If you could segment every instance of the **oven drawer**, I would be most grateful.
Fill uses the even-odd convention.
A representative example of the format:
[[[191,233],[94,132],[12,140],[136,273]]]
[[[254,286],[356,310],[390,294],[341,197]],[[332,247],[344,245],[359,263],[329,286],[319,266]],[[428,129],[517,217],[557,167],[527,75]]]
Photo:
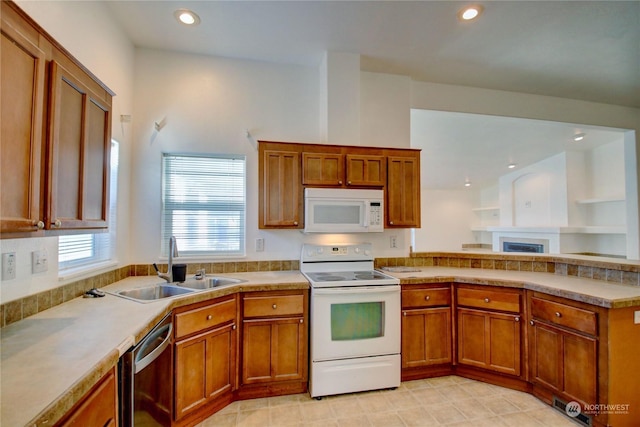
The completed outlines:
[[[244,296],[244,300],[243,318],[255,317],[273,317],[289,315],[303,315],[304,311],[304,295],[276,295],[272,296]]]
[[[563,304],[533,297],[531,299],[531,316],[534,318],[547,321],[559,325],[574,329],[581,332],[586,333],[593,336],[597,335],[597,316],[595,312],[590,311]]]
[[[457,288],[457,301],[458,305],[483,309],[497,310],[518,313],[520,312],[520,307],[521,297],[519,293],[509,292],[502,289],[497,290],[493,289],[479,289]]]
[[[175,319],[174,326],[176,339],[231,321],[235,321],[236,315],[236,309],[235,298],[230,299],[181,313],[175,315]]]
[[[451,304],[451,292],[449,287],[445,288],[418,289],[402,290],[402,308],[408,308],[428,307],[437,306],[447,306]]]

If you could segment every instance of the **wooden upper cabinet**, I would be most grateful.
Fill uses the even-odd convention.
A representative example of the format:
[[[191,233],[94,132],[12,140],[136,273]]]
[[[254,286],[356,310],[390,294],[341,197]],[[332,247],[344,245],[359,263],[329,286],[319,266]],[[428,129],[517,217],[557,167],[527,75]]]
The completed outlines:
[[[270,149],[270,147],[278,148],[270,144],[259,143],[259,228],[302,228],[303,224],[302,217],[302,190],[300,168],[300,152]]]
[[[302,152],[302,167],[303,171],[302,184],[310,186],[339,186],[343,185],[344,179],[344,155],[339,153],[324,153]]]
[[[107,229],[108,209],[112,92],[85,68],[13,2],[1,1],[1,103],[0,232],[3,237],[25,237],[46,234],[34,232],[40,229],[52,230]]]
[[[346,160],[347,164],[346,168],[347,172],[346,183],[347,186],[362,187],[372,186],[373,187],[381,187],[385,186],[387,177],[386,168],[386,160],[385,156],[379,155],[346,154]]]
[[[386,216],[386,227],[395,228],[409,227],[418,229],[421,225],[420,186],[420,168],[419,151],[414,151],[412,156],[401,156],[391,155],[387,157]]]
[[[4,0],[2,4],[0,27],[1,31],[0,112],[1,131],[0,150],[0,233],[32,232],[44,227],[41,205],[40,180],[45,83],[45,52],[39,48],[37,35],[28,38],[29,30],[34,30],[21,23],[17,14]]]
[[[48,155],[49,170],[46,224],[47,228],[60,229],[106,228],[108,216],[108,197],[110,146],[111,99],[94,93],[86,82],[91,78],[78,68],[51,61],[51,86]]]

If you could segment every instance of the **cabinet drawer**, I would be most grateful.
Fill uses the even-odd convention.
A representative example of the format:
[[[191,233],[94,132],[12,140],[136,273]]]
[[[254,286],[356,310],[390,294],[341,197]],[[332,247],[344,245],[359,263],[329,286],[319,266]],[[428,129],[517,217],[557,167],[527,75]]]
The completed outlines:
[[[304,299],[303,295],[278,295],[276,296],[249,296],[244,298],[244,306],[243,317],[265,317],[289,315],[302,315],[304,311]]]
[[[457,301],[458,305],[478,308],[513,312],[520,313],[520,302],[521,298],[520,294],[506,291],[491,289],[477,289],[457,288]]]
[[[230,321],[234,321],[236,317],[236,304],[235,299],[227,299],[207,306],[177,314],[176,313],[174,325],[176,338],[180,338]]]
[[[451,305],[451,293],[450,288],[434,288],[430,289],[418,289],[402,290],[402,308],[417,307],[446,306]]]
[[[534,297],[531,297],[531,313],[532,317],[577,330],[584,333],[595,336],[597,335],[597,317],[595,312],[590,311]]]

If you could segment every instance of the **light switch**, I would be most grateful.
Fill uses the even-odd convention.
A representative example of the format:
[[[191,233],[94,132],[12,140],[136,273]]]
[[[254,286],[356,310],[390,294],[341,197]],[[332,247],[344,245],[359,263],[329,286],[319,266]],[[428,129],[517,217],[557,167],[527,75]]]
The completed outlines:
[[[37,251],[32,251],[32,274],[44,272],[48,271],[48,266],[47,251],[45,250],[41,250]]]
[[[255,243],[255,250],[256,252],[260,252],[264,251],[264,238],[256,238]]]
[[[634,324],[640,324],[640,311],[635,311],[634,314]]]

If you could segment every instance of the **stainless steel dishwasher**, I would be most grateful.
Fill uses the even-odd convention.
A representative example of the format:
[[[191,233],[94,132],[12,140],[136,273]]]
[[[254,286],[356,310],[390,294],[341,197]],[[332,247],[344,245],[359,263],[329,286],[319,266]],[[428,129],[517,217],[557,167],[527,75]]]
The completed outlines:
[[[124,427],[169,426],[171,422],[172,370],[172,316],[168,314],[136,345],[124,354],[120,359],[118,365],[119,372],[120,416],[120,425]]]

